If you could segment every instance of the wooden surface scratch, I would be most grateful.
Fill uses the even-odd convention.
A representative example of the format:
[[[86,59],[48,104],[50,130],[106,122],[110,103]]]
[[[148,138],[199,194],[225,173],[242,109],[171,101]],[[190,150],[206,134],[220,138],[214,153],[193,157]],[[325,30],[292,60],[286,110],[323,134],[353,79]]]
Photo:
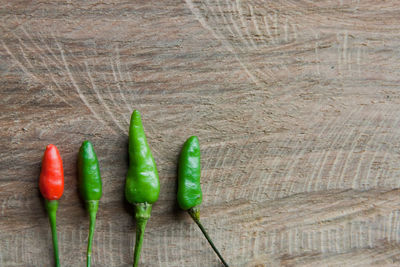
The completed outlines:
[[[85,262],[88,216],[78,195],[76,169],[77,153],[82,140],[92,140],[99,158],[103,180],[103,192],[94,239],[92,266],[132,266],[135,226],[132,207],[125,203],[123,191],[127,166],[127,138],[130,114],[134,108],[141,111],[147,136],[160,173],[161,193],[147,227],[141,260],[142,266],[222,266],[189,216],[178,209],[176,201],[176,158],[185,139],[198,134],[202,150],[202,184],[204,199],[201,208],[202,221],[231,266],[400,266],[400,53],[400,4],[396,1],[331,1],[202,0],[130,1],[0,1],[0,135],[0,266],[52,266],[52,248],[48,222],[38,188],[41,157],[47,144],[52,143],[58,146],[64,161],[65,189],[58,212],[58,227],[62,266],[82,266]]]

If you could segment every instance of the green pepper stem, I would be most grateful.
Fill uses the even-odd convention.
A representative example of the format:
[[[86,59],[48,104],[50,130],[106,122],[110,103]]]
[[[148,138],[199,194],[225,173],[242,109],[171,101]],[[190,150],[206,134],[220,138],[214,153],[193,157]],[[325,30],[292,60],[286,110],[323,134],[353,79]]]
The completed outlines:
[[[192,208],[188,210],[188,212],[189,214],[198,226],[209,243],[225,267],[229,267],[229,266],[217,249],[209,236],[207,232],[203,226],[200,221],[200,213],[198,208]]]
[[[56,267],[60,267],[59,255],[58,246],[57,232],[56,225],[56,214],[58,207],[58,200],[47,200],[46,198],[45,202],[45,206],[48,213],[51,230],[52,234],[53,246],[54,257],[55,265]]]
[[[90,267],[91,265],[92,244],[95,227],[96,218],[96,214],[98,209],[99,201],[97,200],[93,200],[91,201],[87,201],[86,203],[90,218],[89,235],[88,239],[87,254],[87,267]]]
[[[151,204],[145,203],[136,203],[135,206],[136,229],[136,237],[134,253],[134,260],[133,267],[137,267],[139,263],[141,249],[146,226],[147,222],[150,217],[152,206]]]
[[[136,233],[136,239],[134,253],[134,262],[133,266],[136,267],[138,266],[140,257],[141,248],[142,246],[145,229],[147,222],[147,220],[139,220],[138,222],[137,220]]]

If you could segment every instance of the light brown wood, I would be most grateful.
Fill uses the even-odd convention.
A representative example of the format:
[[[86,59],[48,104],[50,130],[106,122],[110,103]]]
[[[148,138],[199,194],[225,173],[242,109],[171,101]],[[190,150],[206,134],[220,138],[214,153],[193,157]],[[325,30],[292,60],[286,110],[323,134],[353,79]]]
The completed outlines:
[[[77,152],[82,141],[88,139],[93,142],[100,161],[104,187],[94,239],[93,266],[132,266],[135,224],[131,207],[124,202],[124,184],[127,167],[127,139],[129,116],[134,108],[141,111],[148,139],[159,169],[162,190],[147,227],[140,266],[220,266],[218,260],[190,218],[178,209],[175,198],[177,157],[183,142],[191,135],[199,135],[202,151],[202,183],[204,199],[201,209],[202,220],[220,251],[233,266],[398,266],[400,262],[400,79],[400,6],[398,1],[291,1],[231,0],[101,1],[0,1],[0,111],[1,116],[0,167],[0,266],[53,266],[50,230],[38,188],[41,157],[48,142],[57,145],[63,157],[65,172],[65,190],[58,213],[58,228],[62,266],[84,266],[88,223],[88,216],[78,195],[76,171]]]

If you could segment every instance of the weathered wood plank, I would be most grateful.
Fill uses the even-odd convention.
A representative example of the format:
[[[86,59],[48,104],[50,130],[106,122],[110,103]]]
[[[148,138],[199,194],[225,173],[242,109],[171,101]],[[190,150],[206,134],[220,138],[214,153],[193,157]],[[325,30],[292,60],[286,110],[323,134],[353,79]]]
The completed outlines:
[[[188,136],[195,134],[201,139],[202,151],[204,201],[202,205],[203,221],[221,251],[233,266],[369,266],[398,265],[400,258],[400,126],[400,91],[400,7],[397,1],[251,1],[168,0],[164,1],[65,1],[1,1],[0,10],[0,137],[0,266],[52,266],[52,256],[49,227],[37,184],[42,154],[47,143],[57,144],[63,157],[66,183],[58,214],[61,260],[64,266],[84,266],[88,223],[88,218],[77,192],[76,162],[78,149],[83,140],[89,139],[94,143],[101,166],[104,188],[95,236],[93,266],[131,266],[135,227],[131,208],[124,201],[123,190],[127,164],[127,137],[129,117],[133,109],[141,110],[148,138],[160,172],[162,190],[147,229],[141,261],[143,266],[221,266],[194,223],[176,206],[176,162],[181,145]]]

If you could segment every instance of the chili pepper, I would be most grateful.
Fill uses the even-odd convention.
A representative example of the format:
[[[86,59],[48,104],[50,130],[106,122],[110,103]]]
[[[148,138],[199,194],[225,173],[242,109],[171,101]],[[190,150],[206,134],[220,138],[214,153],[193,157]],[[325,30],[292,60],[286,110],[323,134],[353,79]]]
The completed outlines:
[[[146,139],[139,111],[134,110],[131,116],[129,134],[129,168],[127,173],[125,189],[125,196],[128,202],[134,205],[135,211],[135,217],[137,222],[136,231],[136,239],[134,253],[134,262],[133,267],[138,266],[139,260],[146,224],[151,215],[152,204],[156,202],[158,198],[160,190],[160,186],[157,168]]]
[[[45,199],[45,206],[49,216],[49,220],[51,228],[52,234],[54,255],[55,265],[58,267],[60,266],[59,256],[57,235],[56,224],[56,214],[58,207],[58,201],[61,197],[63,193],[64,185],[64,178],[62,160],[58,150],[56,146],[49,144],[46,148],[42,161],[42,166],[39,181],[39,185],[40,191],[42,195]]]
[[[198,207],[202,201],[202,194],[200,182],[201,172],[201,164],[200,159],[201,157],[199,141],[197,136],[192,136],[187,139],[183,146],[179,159],[178,176],[178,187],[177,198],[179,206],[184,210],[187,210],[189,214],[198,226],[213,249],[224,265],[224,266],[228,266],[228,265],[213,243],[207,232],[200,221],[200,211]]]
[[[89,141],[84,141],[81,146],[78,157],[79,190],[88,210],[90,218],[89,235],[88,239],[87,254],[87,267],[90,267],[91,263],[91,259],[92,243],[94,232],[96,219],[96,215],[98,208],[100,199],[102,195],[102,183],[100,173],[98,160],[96,154],[92,145]]]

